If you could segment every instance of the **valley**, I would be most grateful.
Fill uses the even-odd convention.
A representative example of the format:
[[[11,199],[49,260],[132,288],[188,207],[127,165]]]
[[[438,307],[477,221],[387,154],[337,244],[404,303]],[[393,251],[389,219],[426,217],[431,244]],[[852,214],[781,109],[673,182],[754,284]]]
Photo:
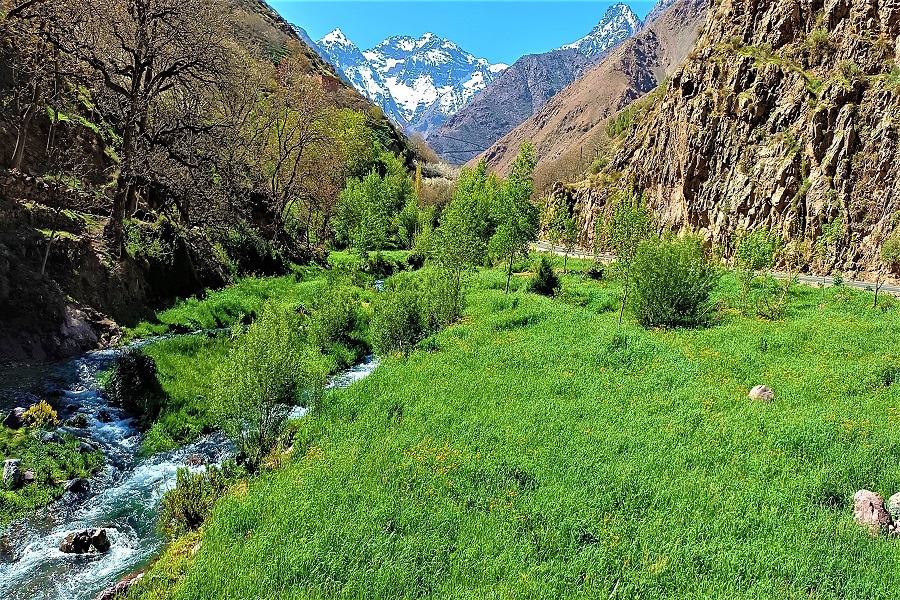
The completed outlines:
[[[261,0],[0,0],[0,597],[16,600],[165,600],[273,598],[892,598],[900,585],[900,386],[900,4],[892,0],[677,0],[559,7],[551,3],[267,3]]]

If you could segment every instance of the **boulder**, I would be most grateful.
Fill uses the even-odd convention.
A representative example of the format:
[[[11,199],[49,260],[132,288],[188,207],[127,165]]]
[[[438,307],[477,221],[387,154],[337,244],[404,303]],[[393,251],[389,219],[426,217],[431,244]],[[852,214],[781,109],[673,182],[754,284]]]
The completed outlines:
[[[75,428],[79,429],[83,429],[87,427],[88,423],[87,417],[84,413],[80,413],[75,415],[66,421],[66,426]]]
[[[35,473],[33,469],[28,469],[23,475],[22,480],[24,485],[30,485],[34,483],[36,478]]]
[[[20,469],[20,459],[8,459],[4,462],[2,480],[3,486],[8,489],[16,489],[22,484],[22,473]]]
[[[95,447],[87,442],[80,442],[77,449],[79,453],[92,453],[96,451]]]
[[[92,529],[71,533],[64,538],[59,547],[60,551],[65,553],[82,554],[92,552],[105,553],[110,549],[111,545],[105,529]]]
[[[883,498],[877,493],[864,489],[858,491],[854,496],[854,517],[857,524],[869,528],[874,535],[883,529],[888,529],[892,524],[892,520],[890,515],[885,507]]]
[[[67,492],[75,494],[85,492],[88,490],[88,483],[87,479],[83,478],[77,478],[69,480],[65,483],[64,490]]]
[[[2,424],[6,427],[13,429],[19,429],[25,424],[22,417],[26,411],[26,409],[21,407],[16,407],[7,415]]]
[[[117,598],[123,598],[127,596],[132,587],[144,577],[144,573],[137,573],[128,576],[117,582],[112,585],[98,595],[94,600],[113,600]]]
[[[63,439],[59,434],[55,432],[45,431],[37,432],[37,438],[41,443],[48,444],[52,443],[59,444],[65,443]]]
[[[887,508],[889,513],[895,522],[900,523],[900,493],[896,493],[889,498]]]
[[[759,400],[767,402],[774,400],[774,393],[767,385],[758,385],[753,387],[749,393],[749,398],[755,400]]]
[[[105,423],[109,423],[113,421],[114,417],[108,409],[103,408],[99,410],[97,414],[97,418],[100,422]]]

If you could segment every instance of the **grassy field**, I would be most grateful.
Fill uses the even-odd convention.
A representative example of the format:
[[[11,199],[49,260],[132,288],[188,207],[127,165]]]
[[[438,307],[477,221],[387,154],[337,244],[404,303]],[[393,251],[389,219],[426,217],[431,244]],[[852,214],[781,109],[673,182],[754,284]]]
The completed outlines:
[[[517,291],[505,297],[502,273],[485,272],[475,279],[465,320],[435,337],[434,351],[387,359],[374,375],[348,390],[331,393],[323,407],[299,425],[293,461],[221,500],[205,530],[196,557],[176,543],[172,558],[158,561],[138,592],[148,598],[677,598],[889,598],[900,585],[900,542],[885,537],[873,538],[852,523],[852,494],[862,487],[887,495],[900,491],[900,386],[896,385],[899,320],[897,312],[871,309],[871,294],[828,289],[825,309],[818,309],[819,291],[797,287],[784,321],[770,323],[723,309],[712,328],[646,332],[632,325],[616,329],[617,288],[566,278],[565,303]],[[773,404],[748,400],[748,389],[764,382],[776,392]],[[726,278],[718,295],[734,293],[734,282]]]

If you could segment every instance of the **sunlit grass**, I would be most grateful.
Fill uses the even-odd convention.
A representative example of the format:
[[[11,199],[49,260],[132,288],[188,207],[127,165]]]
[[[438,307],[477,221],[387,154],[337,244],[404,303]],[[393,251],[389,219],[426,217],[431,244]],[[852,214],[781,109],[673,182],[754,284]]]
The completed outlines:
[[[568,303],[523,293],[525,277],[515,278],[513,295],[502,294],[503,274],[488,271],[476,277],[464,321],[435,337],[432,350],[386,359],[375,374],[350,389],[329,394],[322,408],[300,424],[290,465],[264,475],[219,504],[205,530],[202,547],[181,582],[157,597],[198,598],[533,598],[888,598],[900,583],[900,546],[894,538],[873,538],[852,523],[852,494],[863,486],[886,496],[900,490],[899,396],[890,374],[898,364],[898,314],[870,309],[871,294],[831,289],[821,311],[817,289],[796,288],[784,321],[769,322],[743,316],[723,304],[712,328],[648,332],[631,325],[617,329],[617,287],[563,278]],[[764,382],[776,392],[773,404],[748,400],[748,389]],[[735,288],[727,277],[717,291],[721,299]]]

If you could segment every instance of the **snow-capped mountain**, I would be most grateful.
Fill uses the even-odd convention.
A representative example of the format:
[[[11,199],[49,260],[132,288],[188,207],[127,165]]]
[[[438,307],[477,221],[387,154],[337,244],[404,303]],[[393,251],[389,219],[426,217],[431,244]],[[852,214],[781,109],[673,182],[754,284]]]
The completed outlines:
[[[586,56],[591,57],[602,55],[623,41],[629,38],[642,28],[643,24],[641,20],[627,4],[619,3],[608,8],[602,19],[586,36],[573,43],[563,46],[559,50],[574,49]]]
[[[316,49],[350,83],[409,133],[417,132],[426,135],[454,114],[497,77],[508,65],[492,64],[484,58],[477,58],[463,50],[453,42],[428,33],[417,39],[407,36],[393,36],[367,51],[361,51],[338,28],[314,44]]]

